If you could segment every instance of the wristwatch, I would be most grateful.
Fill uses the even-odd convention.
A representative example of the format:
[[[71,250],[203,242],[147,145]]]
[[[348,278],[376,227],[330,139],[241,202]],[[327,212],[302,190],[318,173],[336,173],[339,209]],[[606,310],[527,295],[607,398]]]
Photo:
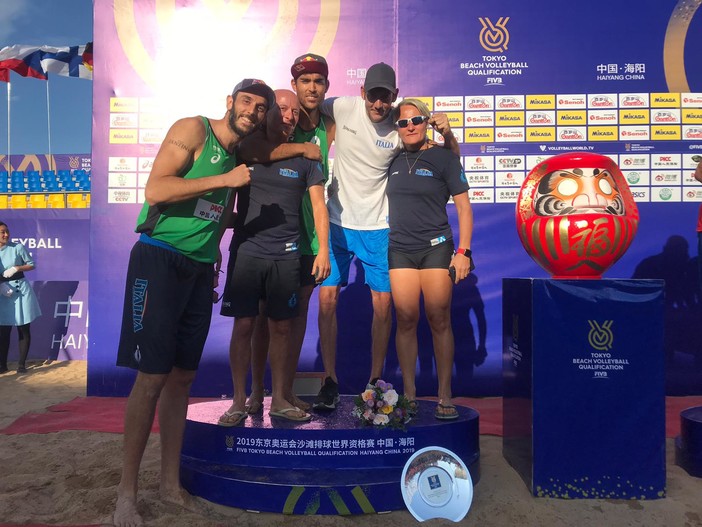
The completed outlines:
[[[456,254],[461,254],[469,258],[471,258],[472,254],[472,252],[470,249],[462,248],[458,247],[455,251]]]

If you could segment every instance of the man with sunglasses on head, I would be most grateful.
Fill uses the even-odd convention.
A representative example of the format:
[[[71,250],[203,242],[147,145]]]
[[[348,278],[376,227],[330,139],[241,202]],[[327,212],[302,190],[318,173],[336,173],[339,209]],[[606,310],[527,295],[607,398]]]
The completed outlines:
[[[391,298],[388,268],[388,207],[386,195],[387,171],[392,161],[400,151],[401,144],[391,116],[393,103],[398,95],[395,72],[391,66],[381,62],[368,69],[360,97],[343,97],[328,99],[322,105],[322,113],[333,118],[336,124],[334,169],[328,192],[331,274],[322,284],[319,295],[319,328],[321,351],[325,372],[325,381],[314,403],[314,408],[320,410],[334,410],[339,399],[338,379],[336,375],[337,303],[341,286],[347,284],[351,262],[355,256],[363,264],[366,282],[371,290],[373,312],[370,384],[374,384],[382,374],[391,328]],[[452,133],[445,114],[434,114],[429,122],[445,139],[445,146],[459,155],[458,143]]]

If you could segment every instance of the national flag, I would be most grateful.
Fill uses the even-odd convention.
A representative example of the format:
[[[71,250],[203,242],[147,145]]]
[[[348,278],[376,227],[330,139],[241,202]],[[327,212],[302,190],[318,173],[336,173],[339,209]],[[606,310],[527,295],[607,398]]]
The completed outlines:
[[[92,51],[93,45],[90,41],[87,45],[64,47],[15,45],[6,47],[0,50],[0,81],[8,82],[10,70],[22,75],[46,80],[49,73],[79,78],[92,79],[93,62]]]
[[[22,76],[43,79],[47,78],[40,61],[41,61],[41,48],[36,46],[16,45],[4,47],[0,51],[0,81],[9,82],[9,72],[13,71]]]
[[[52,73],[60,75],[86,79],[92,79],[92,71],[93,67],[92,58],[92,41],[86,45],[57,48],[51,48],[45,45],[41,49],[41,65],[46,73]]]

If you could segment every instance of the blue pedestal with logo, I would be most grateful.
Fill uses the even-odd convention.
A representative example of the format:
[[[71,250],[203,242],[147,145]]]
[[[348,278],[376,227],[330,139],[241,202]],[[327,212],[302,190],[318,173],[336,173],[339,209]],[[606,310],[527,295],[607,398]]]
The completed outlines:
[[[503,344],[504,418],[503,455],[523,478],[534,496],[567,498],[652,499],[665,497],[665,410],[663,324],[663,280],[567,280],[510,278],[503,280]]]
[[[479,415],[473,408],[458,406],[459,418],[451,421],[439,421],[433,417],[435,402],[418,401],[418,413],[403,430],[363,426],[351,414],[354,407],[352,396],[342,396],[335,412],[314,413],[311,422],[297,423],[268,417],[270,398],[265,398],[264,412],[247,418],[241,426],[226,428],[217,425],[218,417],[229,408],[231,401],[227,400],[191,404],[188,410],[181,461],[181,483],[190,493],[219,504],[256,511],[313,515],[343,515],[375,513],[405,509],[401,488],[402,472],[409,458],[422,448],[439,446],[452,451],[467,467],[475,484],[480,478],[479,447]]]

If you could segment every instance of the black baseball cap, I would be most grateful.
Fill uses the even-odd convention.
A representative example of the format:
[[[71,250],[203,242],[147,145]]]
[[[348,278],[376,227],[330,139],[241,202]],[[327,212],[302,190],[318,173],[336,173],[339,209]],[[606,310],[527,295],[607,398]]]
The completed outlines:
[[[376,88],[384,88],[394,93],[397,91],[396,84],[396,77],[394,69],[386,63],[381,62],[373,65],[367,70],[364,86],[366,92]]]
[[[268,105],[268,109],[271,109],[276,103],[276,98],[273,90],[263,81],[258,79],[248,78],[238,83],[234,88],[232,93],[232,97],[236,98],[237,93],[242,92],[249,93],[261,96],[265,98]]]

